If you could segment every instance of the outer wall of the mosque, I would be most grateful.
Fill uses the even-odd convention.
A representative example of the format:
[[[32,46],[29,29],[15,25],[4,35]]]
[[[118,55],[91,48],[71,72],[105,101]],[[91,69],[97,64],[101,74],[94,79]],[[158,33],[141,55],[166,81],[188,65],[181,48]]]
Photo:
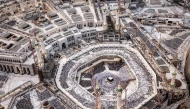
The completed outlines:
[[[184,72],[186,79],[188,82],[189,84],[190,82],[190,47],[189,49],[186,56],[186,60]]]

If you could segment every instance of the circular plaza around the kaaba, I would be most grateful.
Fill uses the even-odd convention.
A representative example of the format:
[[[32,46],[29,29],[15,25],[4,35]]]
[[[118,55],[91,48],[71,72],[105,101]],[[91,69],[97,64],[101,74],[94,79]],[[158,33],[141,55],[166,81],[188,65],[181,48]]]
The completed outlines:
[[[91,108],[95,107],[96,96],[94,89],[97,82],[101,90],[100,99],[102,107],[109,108],[109,109],[115,106],[116,102],[117,94],[116,89],[120,83],[123,90],[122,97],[122,101],[127,100],[128,106],[130,108],[137,108],[141,107],[142,103],[147,101],[155,97],[156,93],[156,86],[155,88],[156,80],[156,76],[154,72],[145,60],[138,51],[129,46],[122,45],[118,44],[111,44],[113,45],[105,44],[101,44],[99,45],[95,45],[83,50],[76,54],[71,56],[68,59],[64,58],[60,61],[60,65],[62,65],[62,69],[58,71],[58,73],[56,77],[56,81],[59,89],[64,93],[70,96],[74,101],[78,101],[78,105],[85,106],[84,108]]]

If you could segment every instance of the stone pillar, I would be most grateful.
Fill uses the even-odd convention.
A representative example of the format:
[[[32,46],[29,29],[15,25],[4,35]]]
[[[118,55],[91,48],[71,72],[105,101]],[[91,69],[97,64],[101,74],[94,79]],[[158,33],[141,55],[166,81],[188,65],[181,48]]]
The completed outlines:
[[[116,12],[116,19],[115,30],[118,31],[120,27],[119,18],[119,9],[117,9]]]
[[[176,75],[177,75],[175,71],[173,74],[172,72],[172,76],[171,83],[170,84],[172,88],[175,88],[175,84],[176,86],[175,81]]]
[[[40,52],[40,47],[38,43],[36,43],[35,46],[38,60],[38,64],[40,70],[41,69],[44,67],[44,64],[41,53]]]
[[[43,0],[40,0],[40,3],[43,10],[44,8],[44,4]]]
[[[11,15],[14,15],[14,11],[11,11]]]
[[[25,11],[24,6],[22,2],[22,0],[19,0],[20,7],[22,12],[24,12]]]
[[[120,83],[121,82],[119,82],[117,90],[117,109],[121,109],[121,101],[122,89]]]
[[[40,44],[42,50],[42,54],[45,59],[47,58],[47,52],[45,48],[43,40],[43,36],[41,36],[43,35],[39,36]]]
[[[89,1],[89,5],[92,6],[92,0],[87,0]]]
[[[179,26],[179,22],[177,20],[176,25],[177,26]]]
[[[35,6],[36,7],[40,6],[39,5],[37,0],[34,0]]]
[[[104,30],[107,30],[107,21],[106,17],[107,11],[105,8],[103,11],[103,26]]]
[[[126,8],[128,8],[130,3],[131,3],[131,0],[124,0],[125,4],[124,4]]]

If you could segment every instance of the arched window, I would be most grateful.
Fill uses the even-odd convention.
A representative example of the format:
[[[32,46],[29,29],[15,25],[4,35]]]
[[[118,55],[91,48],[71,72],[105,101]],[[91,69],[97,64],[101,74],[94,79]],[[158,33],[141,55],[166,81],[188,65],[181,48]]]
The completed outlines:
[[[14,72],[14,69],[12,65],[11,67],[11,71]]]
[[[4,70],[3,69],[1,64],[0,67],[0,71]]]
[[[20,73],[20,70],[17,66],[16,70],[17,68],[17,73]]]
[[[10,72],[10,68],[7,64],[7,71]]]
[[[5,64],[4,66],[3,64],[4,71],[7,71],[6,68]]]
[[[30,74],[30,69],[28,67],[27,70],[28,74]]]
[[[26,70],[24,66],[23,68],[23,74],[27,73],[26,72]]]

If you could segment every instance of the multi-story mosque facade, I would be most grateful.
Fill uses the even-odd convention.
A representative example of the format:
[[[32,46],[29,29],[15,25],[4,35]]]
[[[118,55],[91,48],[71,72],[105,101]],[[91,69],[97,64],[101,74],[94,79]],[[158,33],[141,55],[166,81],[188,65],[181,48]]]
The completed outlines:
[[[0,109],[190,109],[189,87],[190,79],[190,22],[189,1],[183,0],[179,1],[175,0],[0,0]]]

